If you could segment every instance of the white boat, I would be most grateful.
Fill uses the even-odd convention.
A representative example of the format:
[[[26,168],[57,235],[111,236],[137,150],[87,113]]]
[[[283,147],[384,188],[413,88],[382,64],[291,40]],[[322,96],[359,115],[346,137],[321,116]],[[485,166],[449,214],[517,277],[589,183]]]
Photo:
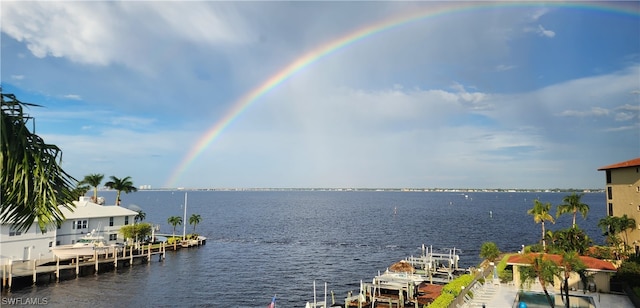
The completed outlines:
[[[74,244],[57,246],[52,248],[52,251],[55,256],[61,259],[65,259],[74,258],[80,256],[93,256],[96,251],[100,254],[109,251],[111,252],[120,247],[119,245],[107,245],[104,240],[104,237],[97,234],[95,230],[94,230],[78,240]]]

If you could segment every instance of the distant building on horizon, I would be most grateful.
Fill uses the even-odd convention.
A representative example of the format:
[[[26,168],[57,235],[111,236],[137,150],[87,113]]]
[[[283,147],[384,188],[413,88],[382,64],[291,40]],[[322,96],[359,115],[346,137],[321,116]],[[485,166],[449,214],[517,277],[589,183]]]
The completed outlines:
[[[628,234],[628,243],[634,247],[638,252],[640,249],[640,157],[629,160],[602,167],[597,169],[599,171],[605,171],[606,175],[606,212],[608,216],[616,216],[620,217],[626,214],[629,218],[633,218],[637,224]]]

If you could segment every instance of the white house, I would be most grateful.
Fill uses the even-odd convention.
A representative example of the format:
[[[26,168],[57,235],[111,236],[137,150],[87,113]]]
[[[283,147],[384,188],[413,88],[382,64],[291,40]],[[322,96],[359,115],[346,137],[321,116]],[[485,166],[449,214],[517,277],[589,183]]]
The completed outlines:
[[[113,205],[109,206],[101,205],[91,202],[89,197],[80,197],[79,201],[74,201],[75,208],[71,211],[65,207],[60,207],[65,219],[59,228],[51,227],[45,233],[41,232],[36,221],[28,231],[17,232],[12,223],[4,222],[0,223],[0,264],[4,264],[11,260],[39,260],[50,259],[54,257],[50,248],[59,245],[72,244],[87,233],[95,230],[103,236],[107,244],[114,244],[118,242],[124,242],[124,238],[118,232],[122,226],[134,223],[134,218],[138,213],[132,210]]]
[[[89,197],[80,197],[80,201],[74,201],[75,209],[71,210],[62,207],[62,212],[66,218],[62,225],[57,229],[56,240],[55,245],[73,244],[77,240],[93,230],[97,231],[105,238],[106,244],[114,244],[117,242],[124,242],[124,238],[118,232],[120,227],[134,223],[134,219],[138,212],[118,206],[112,205],[101,205],[91,202]]]
[[[48,259],[52,257],[50,249],[55,244],[56,238],[56,231],[55,227],[51,227],[43,233],[38,225],[36,220],[27,231],[18,232],[12,223],[2,223],[0,226],[0,265],[9,263],[9,260],[29,260]]]

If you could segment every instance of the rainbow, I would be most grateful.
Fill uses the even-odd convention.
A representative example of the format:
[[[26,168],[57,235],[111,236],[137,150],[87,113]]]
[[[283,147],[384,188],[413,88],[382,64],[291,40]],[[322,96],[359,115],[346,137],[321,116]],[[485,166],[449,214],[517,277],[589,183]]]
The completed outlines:
[[[435,4],[430,2],[429,7],[423,10],[416,10],[404,15],[395,16],[358,29],[338,38],[323,44],[299,57],[292,62],[238,99],[221,119],[208,129],[188,152],[172,173],[165,187],[174,187],[181,175],[197,158],[241,113],[267,93],[293,76],[299,71],[336,51],[373,35],[404,25],[428,18],[451,13],[482,9],[513,7],[529,7],[533,8],[556,7],[587,9],[634,15],[640,15],[637,4],[630,2],[620,2],[616,3],[608,2],[516,2],[481,2],[467,1],[461,2],[453,1]]]

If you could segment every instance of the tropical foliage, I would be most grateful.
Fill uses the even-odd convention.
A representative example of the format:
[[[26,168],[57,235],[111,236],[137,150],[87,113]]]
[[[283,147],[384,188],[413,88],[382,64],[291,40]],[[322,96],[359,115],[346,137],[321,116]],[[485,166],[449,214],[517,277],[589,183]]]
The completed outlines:
[[[98,187],[101,183],[104,177],[104,175],[103,174],[99,174],[95,173],[97,174],[92,174],[86,175],[82,181],[79,183],[83,184],[87,184],[93,187],[93,194],[92,201],[97,203],[98,193]]]
[[[142,221],[146,218],[146,214],[142,210],[138,210],[137,212],[138,214],[134,217],[134,221],[137,223]]]
[[[572,222],[572,226],[576,228],[576,216],[578,211],[585,219],[589,211],[589,205],[581,202],[581,198],[584,194],[578,194],[574,193],[567,196],[563,199],[563,204],[561,204],[557,207],[557,211],[556,218],[560,217],[561,215],[571,213],[573,217]]]
[[[626,252],[629,246],[628,243],[628,229],[632,229],[635,228],[636,223],[635,219],[631,218],[625,214],[621,217],[615,216],[607,216],[603,218],[598,222],[598,226],[602,228],[603,234],[607,236],[607,242],[612,246],[616,247],[623,243],[623,250]],[[622,240],[617,236],[622,233],[624,233],[624,238],[623,236]]]
[[[618,269],[617,273],[615,275],[617,278],[625,282],[632,287],[640,287],[640,258],[633,256],[628,259],[623,261]]]
[[[591,246],[593,242],[585,232],[577,227],[571,227],[567,229],[562,229],[554,232],[550,230],[546,232],[545,236],[548,241],[548,251],[552,253],[562,254],[564,252],[575,251],[581,255],[585,254]]]
[[[531,259],[530,266],[520,266],[520,274],[521,286],[530,287],[531,283],[537,279],[542,287],[550,306],[553,308],[555,307],[555,302],[551,297],[547,289],[548,284],[554,286],[554,277],[558,276],[559,270],[557,265],[552,261],[546,258],[544,254],[537,254]]]
[[[526,212],[530,215],[532,215],[535,223],[541,223],[542,229],[542,238],[543,250],[546,251],[545,230],[545,221],[549,221],[553,223],[555,222],[553,217],[550,213],[551,208],[551,204],[547,202],[548,203],[543,203],[536,199],[534,201],[534,207]]]
[[[136,192],[137,188],[133,184],[129,176],[121,179],[114,176],[110,176],[111,180],[106,183],[105,182],[105,186],[109,188],[117,190],[116,201],[116,205],[120,205],[121,200],[120,197],[122,192],[128,193],[131,192]]]
[[[566,252],[562,254],[562,258],[559,264],[562,269],[563,286],[562,290],[565,292],[561,292],[561,296],[565,296],[564,302],[566,308],[570,307],[569,284],[569,279],[572,272],[582,273],[586,268],[586,267],[579,257],[579,254],[575,252]],[[585,275],[581,274],[581,278]]]
[[[499,257],[501,253],[497,245],[493,242],[484,242],[481,247],[480,252],[480,257],[485,259],[489,261],[489,262],[493,262]]]
[[[151,236],[152,232],[152,228],[151,224],[147,223],[139,223],[141,224],[126,225],[121,227],[119,231],[123,236],[124,238],[128,239],[132,239],[135,241],[143,241],[147,238]]]
[[[3,93],[0,87],[1,108],[0,131],[1,139],[0,143],[1,149],[0,159],[1,163],[0,176],[0,185],[2,200],[0,207],[0,221],[13,221],[16,230],[27,231],[36,220],[42,233],[51,225],[59,225],[64,221],[64,216],[61,211],[60,204],[69,209],[73,208],[73,201],[79,197],[79,190],[74,189],[77,181],[60,167],[62,152],[56,145],[48,144],[39,136],[35,134],[35,124],[33,124],[33,132],[28,129],[28,123],[34,119],[24,112],[24,108],[37,105],[19,101],[13,94]]]
[[[178,225],[182,225],[182,218],[179,216],[170,216],[167,221],[173,228],[173,235],[175,238],[175,234],[176,228]]]
[[[193,232],[195,233],[196,228],[197,224],[199,224],[202,220],[201,216],[197,214],[192,214],[189,219],[189,224],[192,225],[193,225]]]

